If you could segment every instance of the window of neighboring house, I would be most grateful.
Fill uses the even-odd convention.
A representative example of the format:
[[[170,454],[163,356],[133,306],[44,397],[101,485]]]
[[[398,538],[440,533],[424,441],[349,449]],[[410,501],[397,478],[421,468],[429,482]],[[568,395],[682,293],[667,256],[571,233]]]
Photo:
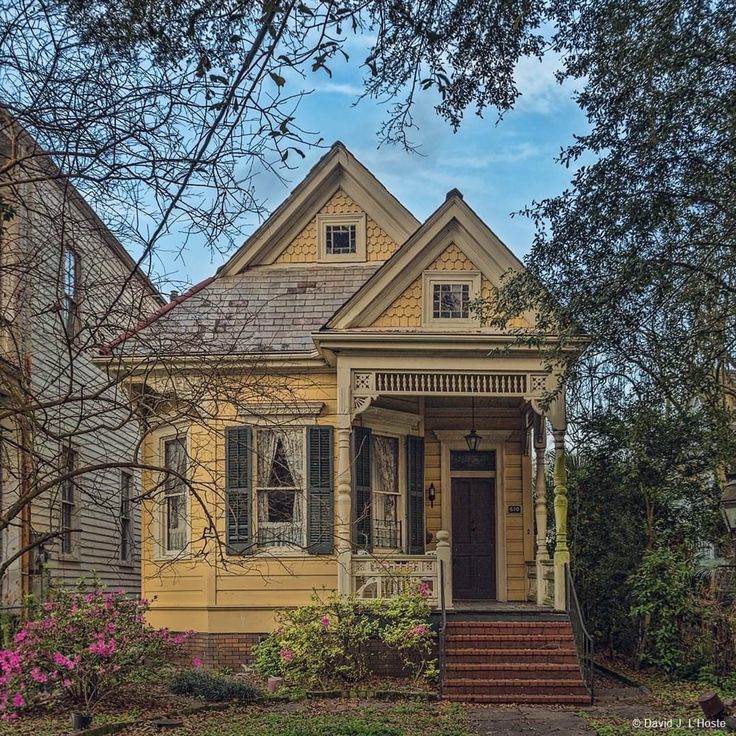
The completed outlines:
[[[167,553],[180,552],[186,547],[187,539],[187,523],[188,517],[187,508],[188,488],[186,480],[187,466],[186,434],[175,438],[164,441],[164,466],[167,471],[164,480],[163,537],[163,551]]]
[[[473,272],[451,273],[453,272],[424,272],[423,279],[424,311],[424,323],[429,325],[450,322],[464,324],[472,322],[473,318],[470,307],[472,301],[480,296],[480,274]]]
[[[79,315],[79,288],[80,266],[81,261],[78,253],[68,246],[64,246],[63,251],[62,298],[62,315],[67,333],[71,335],[75,333],[77,328],[77,319]]]
[[[400,500],[399,477],[399,438],[373,434],[373,545],[377,548],[401,549],[402,545],[402,532],[399,512]]]
[[[132,532],[131,509],[131,496],[133,480],[132,474],[121,470],[120,483],[120,559],[127,562],[132,560],[133,537]]]
[[[68,476],[62,481],[61,496],[61,522],[60,526],[61,536],[61,553],[69,555],[75,553],[73,531],[77,517],[76,476],[72,474],[78,469],[78,453],[68,446],[62,450],[63,475]]]
[[[256,491],[257,515],[257,538],[259,546],[274,547],[302,547],[305,542],[305,506],[304,461],[305,444],[303,428],[258,429],[256,433],[257,475]]]
[[[334,261],[366,261],[366,216],[362,213],[356,214],[334,215],[318,215],[317,219],[319,260],[327,262]]]

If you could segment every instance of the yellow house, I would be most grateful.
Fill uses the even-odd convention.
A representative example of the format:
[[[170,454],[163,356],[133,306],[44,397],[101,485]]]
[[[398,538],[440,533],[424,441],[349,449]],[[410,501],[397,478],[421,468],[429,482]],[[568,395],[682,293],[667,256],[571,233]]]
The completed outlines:
[[[195,629],[197,650],[210,661],[238,665],[259,636],[272,629],[275,609],[307,603],[314,591],[336,591],[361,597],[390,596],[410,579],[429,587],[434,603],[456,616],[465,611],[533,616],[517,623],[536,636],[544,623],[571,639],[565,611],[566,518],[564,394],[542,414],[539,401],[557,382],[537,350],[479,322],[471,305],[476,298],[491,300],[505,273],[523,266],[454,189],[426,221],[420,222],[339,142],[216,274],[184,294],[103,350],[109,366],[130,372],[132,390],[146,408],[146,421],[142,576],[143,595],[152,600],[151,622],[177,630]],[[544,466],[548,421],[551,425],[557,459],[555,494],[556,537],[552,560],[547,549],[547,509]]]

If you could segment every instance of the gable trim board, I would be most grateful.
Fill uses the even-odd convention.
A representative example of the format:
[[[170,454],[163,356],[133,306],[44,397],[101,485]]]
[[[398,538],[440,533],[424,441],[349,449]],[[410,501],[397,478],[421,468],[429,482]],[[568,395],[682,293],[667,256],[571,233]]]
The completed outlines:
[[[272,263],[289,244],[340,189],[364,209],[365,213],[372,219],[397,243],[401,245],[421,224],[375,177],[368,169],[355,158],[341,142],[336,142],[309,172],[305,178],[225,264],[218,269],[217,276],[238,274],[249,266]]]
[[[501,286],[501,276],[509,270],[523,270],[523,265],[465,202],[457,192],[452,192],[448,198],[398,250],[327,322],[324,329],[344,330],[352,328],[369,327],[441,254],[450,244],[455,244],[495,287]],[[493,248],[483,247],[488,242]]]

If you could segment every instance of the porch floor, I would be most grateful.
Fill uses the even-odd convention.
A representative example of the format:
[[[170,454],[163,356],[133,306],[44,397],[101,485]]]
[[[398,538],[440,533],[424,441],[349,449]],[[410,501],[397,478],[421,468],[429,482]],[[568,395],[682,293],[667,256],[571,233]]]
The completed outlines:
[[[509,620],[520,620],[553,621],[562,619],[567,620],[566,612],[555,611],[552,607],[542,606],[529,602],[520,601],[516,602],[507,602],[492,600],[455,600],[452,609],[448,608],[446,613],[449,620],[494,620],[498,621]],[[442,614],[438,607],[433,613],[436,617]]]

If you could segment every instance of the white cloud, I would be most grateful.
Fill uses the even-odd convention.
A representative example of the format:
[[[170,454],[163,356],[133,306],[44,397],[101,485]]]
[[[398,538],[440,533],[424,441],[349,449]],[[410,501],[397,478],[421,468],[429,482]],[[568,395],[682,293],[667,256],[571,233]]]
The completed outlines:
[[[363,87],[357,84],[343,83],[327,81],[318,83],[314,88],[317,93],[329,93],[342,95],[356,98],[364,92]]]
[[[554,73],[562,67],[562,59],[551,51],[546,53],[541,62],[534,57],[525,57],[520,60],[515,71],[515,80],[521,96],[516,105],[516,109],[520,111],[548,114],[554,111],[563,104],[570,101],[572,92],[572,82],[566,81],[563,85],[559,84]]]

